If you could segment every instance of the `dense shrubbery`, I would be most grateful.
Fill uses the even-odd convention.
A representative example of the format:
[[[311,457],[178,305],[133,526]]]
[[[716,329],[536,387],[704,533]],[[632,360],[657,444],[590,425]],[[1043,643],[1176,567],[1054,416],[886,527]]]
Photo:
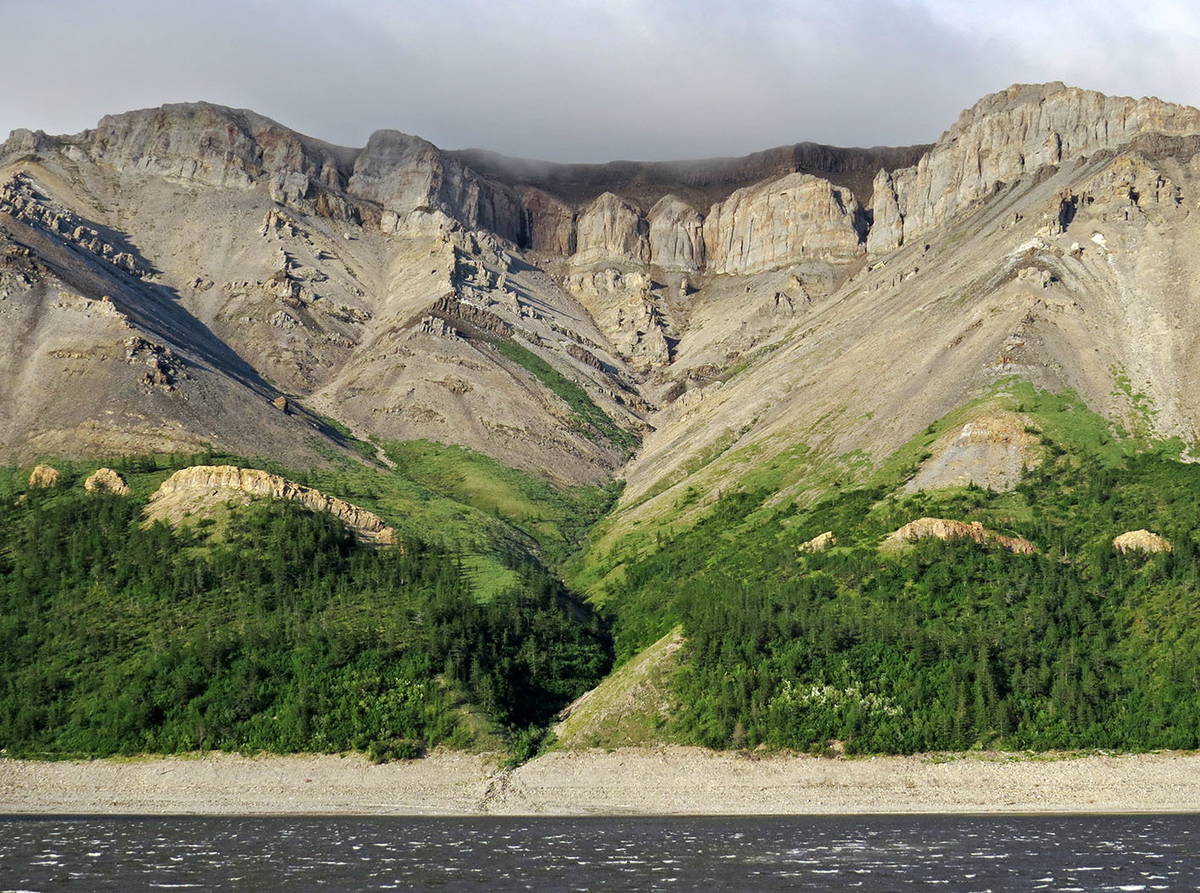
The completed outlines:
[[[236,511],[210,543],[206,523],[176,532],[160,524],[144,527],[138,500],[60,490],[31,492],[19,505],[7,499],[0,510],[0,746],[11,754],[95,754],[184,751],[199,748],[281,751],[362,749],[380,757],[405,756],[435,742],[469,743],[463,705],[480,708],[492,720],[515,729],[539,723],[602,676],[609,662],[598,625],[550,576],[533,564],[517,568],[519,583],[484,604],[474,598],[455,553],[410,540],[400,548],[360,548],[336,520],[286,504],[258,504]]]
[[[1090,454],[1050,444],[1048,461],[1010,495],[973,489],[889,499],[881,488],[836,494],[808,511],[764,508],[765,492],[728,494],[703,522],[627,568],[625,594],[612,601],[618,654],[626,657],[681,621],[689,641],[679,683],[678,735],[713,746],[776,746],[819,750],[835,739],[852,750],[894,752],[997,746],[1012,748],[1197,748],[1200,736],[1200,468],[1148,453],[1109,464]],[[880,536],[923,514],[980,521],[1033,539],[1040,554],[1028,557],[966,543],[924,542],[893,556],[878,552]],[[1173,540],[1173,554],[1120,557],[1110,545],[1114,534],[1146,526]],[[827,553],[799,556],[796,545],[827,528],[836,532],[840,545]]]

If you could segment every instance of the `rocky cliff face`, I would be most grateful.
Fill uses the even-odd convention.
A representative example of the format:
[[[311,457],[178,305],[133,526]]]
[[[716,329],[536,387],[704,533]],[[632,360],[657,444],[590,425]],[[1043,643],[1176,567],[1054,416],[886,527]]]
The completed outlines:
[[[876,178],[872,205],[885,228],[875,239],[873,250],[886,248],[896,242],[896,214],[902,218],[902,239],[911,239],[932,230],[950,215],[968,208],[998,188],[1041,170],[1123,146],[1145,133],[1179,135],[1200,132],[1200,110],[1147,98],[1114,97],[1053,83],[1044,85],[1017,85],[985,98],[964,113],[916,165],[894,172],[890,178]]]
[[[366,146],[357,156],[348,186],[351,195],[377,203],[382,209],[381,226],[384,232],[423,226],[424,219],[434,212],[440,212],[472,229],[482,229],[514,241],[518,239],[524,217],[519,201],[506,190],[488,183],[426,141],[400,132],[383,130],[372,134]]]
[[[1200,429],[1194,283],[1200,279],[1200,231],[1192,219],[1200,189],[1200,112],[1151,100],[1122,99],[1049,85],[1011,88],[969,109],[930,151],[791,148],[709,162],[559,166],[444,151],[417,137],[380,130],[362,150],[333,147],[250,113],[200,103],[112,116],[91,131],[65,138],[18,130],[0,149],[0,454],[32,465],[40,456],[195,450],[205,445],[305,464],[346,446],[320,416],[334,417],[361,437],[455,442],[570,485],[625,477],[631,513],[680,502],[675,487],[696,476],[712,488],[792,444],[876,460],[1009,374],[1051,389],[1070,387],[1115,420],[1194,442]],[[1007,486],[1025,460],[1024,434],[998,436],[971,423],[914,477],[913,486],[941,486],[951,479]],[[642,449],[627,465],[626,437],[608,437],[582,419],[582,395],[618,428],[646,435]],[[1155,408],[1150,415],[1120,396],[1115,369]]]
[[[681,199],[673,195],[667,195],[654,204],[648,215],[648,233],[650,258],[653,263],[665,270],[693,272],[705,266],[705,247],[703,229],[703,219],[697,211]]]
[[[918,519],[905,525],[886,538],[885,545],[896,546],[914,542],[926,538],[934,538],[943,540],[966,539],[982,545],[995,545],[1008,551],[1020,554],[1033,554],[1035,550],[1033,544],[1023,538],[1003,535],[987,529],[979,522],[968,523],[959,521],[926,517]]]
[[[710,272],[741,274],[758,272],[814,258],[849,258],[863,252],[867,228],[858,203],[848,191],[834,186],[828,181],[805,174],[792,174],[760,185],[737,191],[726,201],[713,206],[704,222],[704,244]]]
[[[175,473],[165,480],[151,498],[146,514],[152,519],[176,519],[183,504],[193,505],[197,500],[208,503],[224,502],[233,497],[249,496],[297,502],[312,511],[327,513],[341,521],[364,540],[383,545],[394,544],[394,529],[388,526],[376,515],[359,507],[316,490],[263,471],[232,466],[194,466]]]
[[[245,190],[264,180],[274,200],[294,209],[341,219],[356,219],[357,211],[341,194],[344,184],[344,161],[333,148],[303,137],[269,119],[245,110],[236,110],[201,102],[193,104],[177,104],[103,117],[94,131],[85,131],[67,152],[78,158],[83,154],[118,171],[136,171],[168,179]]]
[[[645,262],[650,261],[650,251],[647,222],[639,210],[613,193],[604,193],[583,211],[578,218],[576,233],[576,250],[572,258],[573,264],[584,265],[616,257]]]

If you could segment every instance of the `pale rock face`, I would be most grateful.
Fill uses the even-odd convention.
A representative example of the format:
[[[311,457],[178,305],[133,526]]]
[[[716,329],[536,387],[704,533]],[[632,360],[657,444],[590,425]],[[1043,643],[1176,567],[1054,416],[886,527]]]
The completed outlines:
[[[735,191],[727,200],[712,206],[702,228],[709,272],[744,274],[766,271],[800,261],[818,258],[845,259],[862,253],[865,226],[858,203],[849,191],[811,175],[795,173],[761,184]]]
[[[1120,554],[1128,554],[1132,552],[1154,553],[1172,551],[1172,544],[1163,537],[1143,529],[1126,532],[1113,539],[1113,546]]]
[[[375,543],[389,545],[394,543],[394,529],[387,526],[379,516],[345,501],[264,471],[233,466],[194,466],[177,472],[167,478],[152,496],[147,512],[151,519],[171,518],[172,503],[184,504],[190,499],[199,498],[212,502],[226,501],[232,496],[243,495],[293,501],[301,504],[313,511],[328,513],[337,518],[362,538]]]
[[[648,233],[651,262],[667,270],[696,271],[704,266],[705,252],[703,229],[703,219],[695,209],[674,195],[666,195],[651,208],[648,217]]]
[[[29,488],[51,488],[57,486],[59,479],[59,472],[50,466],[40,464],[35,466],[30,475],[28,483]]]
[[[606,192],[597,198],[578,218],[576,229],[577,250],[570,260],[577,265],[588,264],[610,258],[624,258],[644,263],[651,259],[647,223],[640,211],[614,194]]]
[[[459,163],[446,157],[432,144],[422,139],[395,131],[376,131],[357,158],[348,185],[349,194],[379,203],[385,211],[381,225],[385,232],[414,228],[413,222],[432,211],[443,213],[472,229],[486,229],[515,242],[519,234],[523,214],[518,204],[507,192],[479,178]]]
[[[886,547],[896,547],[925,538],[935,538],[943,540],[968,539],[982,545],[996,545],[1008,551],[1020,554],[1033,554],[1036,550],[1032,543],[1020,537],[1012,537],[1000,534],[986,528],[978,521],[969,523],[953,520],[924,517],[905,525],[887,537],[884,543]]]
[[[807,541],[798,547],[799,552],[804,553],[812,553],[823,552],[836,545],[837,541],[835,534],[831,531],[826,531]]]
[[[1009,183],[1044,166],[1055,165],[1103,150],[1121,147],[1139,135],[1151,132],[1178,135],[1200,132],[1200,110],[1148,98],[1113,97],[1054,83],[1034,86],[1018,85],[987,97],[965,112],[916,166],[893,174],[905,240],[932,229],[949,216],[990,194],[1000,183]]]
[[[538,251],[568,256],[574,253],[576,245],[575,230],[575,212],[571,207],[558,199],[540,190],[531,188],[525,191],[521,198],[521,206],[523,214],[519,244]]]
[[[890,251],[900,247],[903,242],[903,219],[900,212],[896,190],[891,174],[885,170],[879,170],[873,184],[872,210],[874,215],[872,225],[867,237],[866,245],[868,252],[875,254]]]
[[[118,495],[126,495],[130,492],[127,484],[120,474],[110,468],[102,467],[85,480],[84,487],[86,492],[106,492]]]
[[[586,309],[618,352],[636,367],[645,370],[662,367],[668,364],[671,358],[663,324],[651,292],[652,281],[645,271],[624,272],[612,268],[603,270],[575,273],[568,276],[564,284]]]
[[[83,134],[89,140],[81,146],[70,146],[65,154],[79,156],[79,152],[118,171],[138,171],[168,179],[245,190],[265,180],[272,199],[295,210],[343,220],[358,220],[358,211],[335,192],[343,188],[337,165],[329,150],[256,113],[202,103],[172,105],[103,117],[95,130]]]
[[[94,161],[105,163],[119,171],[134,169],[158,176],[210,185],[248,189],[263,171],[264,154],[251,133],[233,121],[222,109],[202,103],[143,110],[102,117],[94,133],[88,152]]]

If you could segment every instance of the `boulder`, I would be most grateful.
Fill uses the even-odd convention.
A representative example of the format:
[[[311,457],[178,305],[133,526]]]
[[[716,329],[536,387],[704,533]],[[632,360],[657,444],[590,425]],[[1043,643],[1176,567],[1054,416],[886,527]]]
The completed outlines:
[[[118,472],[103,466],[85,480],[84,487],[86,492],[106,492],[118,495],[126,495],[130,492],[127,484]]]
[[[826,531],[799,546],[800,553],[810,553],[823,552],[837,543],[837,537],[830,531]]]
[[[28,484],[29,488],[51,488],[57,486],[60,476],[57,470],[47,465],[39,464],[33,468],[29,478]]]
[[[1123,555],[1133,552],[1151,553],[1166,552],[1172,551],[1172,544],[1163,537],[1143,529],[1123,533],[1114,538],[1113,547]]]

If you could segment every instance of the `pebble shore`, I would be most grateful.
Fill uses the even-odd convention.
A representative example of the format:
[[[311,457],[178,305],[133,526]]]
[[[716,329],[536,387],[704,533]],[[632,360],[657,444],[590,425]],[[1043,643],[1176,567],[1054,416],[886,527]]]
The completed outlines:
[[[794,755],[759,755],[670,746],[607,751],[550,753],[514,769],[499,769],[492,757],[440,752],[421,759],[373,765],[360,755],[239,756],[226,754],[62,762],[0,760],[0,814],[119,814],[622,815],[1117,812],[1200,812],[1200,755],[1175,753],[1070,756],[988,753],[833,759]]]

